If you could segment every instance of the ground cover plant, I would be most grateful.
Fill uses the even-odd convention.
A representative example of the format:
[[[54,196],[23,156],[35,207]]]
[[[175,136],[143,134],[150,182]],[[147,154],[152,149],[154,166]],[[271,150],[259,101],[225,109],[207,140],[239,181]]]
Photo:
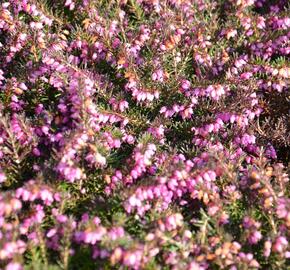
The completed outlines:
[[[2,0],[0,6],[0,270],[111,269],[152,269],[195,270],[218,269],[286,269],[290,259],[289,239],[290,217],[289,180],[288,174],[290,134],[289,123],[290,32],[289,3],[285,0],[26,0]]]

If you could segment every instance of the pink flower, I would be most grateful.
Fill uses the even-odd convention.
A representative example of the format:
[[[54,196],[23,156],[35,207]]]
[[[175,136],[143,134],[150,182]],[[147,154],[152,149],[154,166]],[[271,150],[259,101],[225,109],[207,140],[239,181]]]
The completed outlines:
[[[6,177],[4,173],[1,171],[0,172],[0,183],[2,183],[6,181]]]
[[[19,263],[15,262],[12,262],[10,263],[6,266],[5,270],[22,270],[23,268]]]

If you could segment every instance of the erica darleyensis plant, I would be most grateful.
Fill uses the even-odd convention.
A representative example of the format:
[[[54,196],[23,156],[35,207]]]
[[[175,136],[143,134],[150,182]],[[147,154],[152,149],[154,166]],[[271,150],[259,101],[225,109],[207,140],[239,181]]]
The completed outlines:
[[[174,270],[247,269],[287,269],[290,257],[289,239],[290,223],[289,173],[289,124],[290,32],[289,3],[285,0],[85,0],[3,0],[0,7],[0,270],[111,269],[170,269]]]

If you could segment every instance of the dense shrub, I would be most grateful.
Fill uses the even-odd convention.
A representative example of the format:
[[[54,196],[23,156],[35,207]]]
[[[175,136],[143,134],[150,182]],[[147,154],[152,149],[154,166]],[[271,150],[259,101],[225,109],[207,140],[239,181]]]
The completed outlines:
[[[177,269],[183,270],[226,269],[286,269],[290,259],[289,239],[290,217],[289,180],[287,173],[289,158],[289,79],[290,27],[289,8],[285,0],[79,0],[3,0],[0,7],[0,205],[0,268],[8,270],[33,269]]]

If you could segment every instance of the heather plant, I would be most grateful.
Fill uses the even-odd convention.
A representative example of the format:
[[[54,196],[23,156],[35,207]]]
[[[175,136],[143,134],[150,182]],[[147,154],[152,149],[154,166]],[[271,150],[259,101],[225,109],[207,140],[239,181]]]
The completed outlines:
[[[290,257],[289,241],[290,217],[289,176],[289,124],[290,32],[289,3],[285,0],[61,0],[5,0],[0,4],[0,270],[115,269],[170,269],[174,270],[239,269],[287,269]]]

